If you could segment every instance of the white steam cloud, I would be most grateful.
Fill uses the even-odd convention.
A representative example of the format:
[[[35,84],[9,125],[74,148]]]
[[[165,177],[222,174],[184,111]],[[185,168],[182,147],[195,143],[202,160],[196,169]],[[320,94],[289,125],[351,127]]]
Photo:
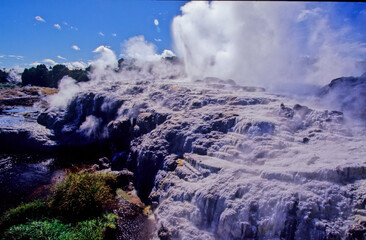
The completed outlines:
[[[124,52],[120,55],[127,58],[132,58],[141,61],[157,61],[161,59],[162,57],[171,56],[175,56],[173,52],[170,50],[164,50],[162,54],[158,54],[156,45],[145,40],[144,36],[135,36],[125,41],[122,47],[122,52]]]
[[[69,102],[77,93],[81,91],[81,89],[79,85],[78,84],[77,85],[75,80],[67,76],[66,76],[62,78],[59,84],[59,91],[57,94],[51,95],[47,98],[51,106],[57,108],[66,108]]]
[[[102,120],[92,115],[88,115],[90,116],[87,116],[84,122],[80,125],[79,132],[83,133],[85,136],[92,137],[97,137],[97,131],[99,126],[102,121]]]
[[[358,53],[365,50],[361,43],[353,42],[344,42],[345,36],[349,35],[349,29],[333,30],[330,26],[326,12],[317,7],[308,9],[307,3],[275,2],[204,2],[198,1],[188,3],[181,8],[183,14],[176,17],[173,22],[173,34],[176,49],[179,55],[184,57],[187,74],[193,79],[213,76],[225,79],[231,78],[242,84],[262,86],[275,89],[284,88],[294,85],[299,86],[299,84],[318,85],[326,84],[332,79],[340,76],[361,74],[355,67]]]
[[[7,80],[11,82],[18,83],[22,82],[21,81],[21,77],[22,73],[24,70],[25,69],[18,67],[20,68],[14,68],[9,71],[9,74]]]
[[[109,69],[113,69],[117,68],[118,65],[117,58],[113,51],[107,47],[105,46],[100,46],[93,51],[95,53],[99,53],[99,55],[97,59],[91,64],[95,72],[99,72],[101,73],[106,70]]]

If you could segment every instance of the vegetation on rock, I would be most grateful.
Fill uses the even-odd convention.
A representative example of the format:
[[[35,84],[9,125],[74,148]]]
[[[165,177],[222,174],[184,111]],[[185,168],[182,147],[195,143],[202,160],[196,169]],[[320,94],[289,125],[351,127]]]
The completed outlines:
[[[57,219],[40,221],[33,221],[23,224],[13,226],[4,233],[4,239],[28,239],[41,240],[45,239],[70,240],[85,240],[89,239],[98,240],[106,239],[110,238],[113,233],[116,229],[116,224],[117,216],[113,214],[106,214],[100,217],[79,222],[75,224],[67,223],[66,224]]]
[[[36,201],[19,206],[6,212],[0,219],[0,239],[73,239],[77,240],[82,239],[108,239],[115,235],[117,216],[106,212],[114,201],[114,195],[110,186],[116,185],[116,177],[111,174],[93,173],[83,172],[81,173],[71,173],[62,181],[55,185],[50,197],[47,201]]]
[[[90,217],[99,215],[113,203],[114,196],[113,196],[111,188],[105,183],[112,178],[112,175],[100,174],[94,174],[85,172],[83,173],[72,173],[67,176],[65,180],[56,185],[53,190],[50,200],[50,205],[52,209],[56,210],[57,213],[62,216],[69,219],[84,219]]]

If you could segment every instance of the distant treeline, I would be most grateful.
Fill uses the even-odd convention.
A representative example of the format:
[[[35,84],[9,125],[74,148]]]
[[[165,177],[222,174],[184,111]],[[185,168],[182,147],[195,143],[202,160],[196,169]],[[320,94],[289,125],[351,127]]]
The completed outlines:
[[[64,76],[68,75],[74,79],[78,82],[84,82],[89,80],[88,75],[89,70],[90,72],[90,67],[83,69],[74,69],[70,70],[69,68],[64,65],[60,64],[54,65],[53,67],[47,68],[47,66],[43,64],[40,64],[35,67],[28,68],[30,69],[25,68],[21,76],[21,83],[23,86],[30,85],[36,86],[57,88],[59,82]],[[5,69],[1,70],[0,68],[0,83],[10,83],[9,74]]]
[[[74,79],[78,82],[84,82],[89,81],[89,73],[91,70],[91,65],[84,69],[69,69],[66,65],[58,64],[48,68],[45,64],[40,64],[35,67],[25,68],[21,76],[21,85],[24,86],[31,85],[36,86],[57,88],[60,80],[65,76],[69,76]],[[139,70],[139,68],[134,64],[136,60],[132,59],[127,60],[122,58],[118,60],[118,68],[114,70],[117,72],[124,70]],[[11,81],[9,77],[9,73],[5,69],[1,70],[0,68],[0,83],[8,83]],[[176,57],[166,57],[162,59],[174,63],[178,63],[179,59]]]
[[[90,67],[84,69],[75,69],[69,70],[65,65],[59,64],[55,65],[49,69],[43,64],[38,65],[29,69],[26,68],[22,74],[21,78],[23,86],[29,85],[47,87],[57,88],[59,82],[64,76],[68,75],[74,79],[78,82],[84,82],[89,80],[88,75],[89,70],[90,72]]]

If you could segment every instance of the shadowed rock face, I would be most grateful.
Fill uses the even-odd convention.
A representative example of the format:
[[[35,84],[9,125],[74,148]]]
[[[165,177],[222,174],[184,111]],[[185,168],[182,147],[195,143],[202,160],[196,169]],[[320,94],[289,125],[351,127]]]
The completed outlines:
[[[366,193],[360,187],[365,181],[366,171],[364,163],[365,137],[358,133],[360,129],[348,129],[342,112],[319,110],[314,106],[306,106],[288,98],[269,94],[262,89],[238,87],[235,82],[216,79],[189,82],[178,79],[163,80],[148,78],[143,81],[105,81],[102,88],[96,84],[86,84],[83,91],[76,95],[65,109],[50,109],[40,115],[37,121],[52,130],[62,146],[93,146],[108,147],[113,159],[111,163],[120,168],[126,167],[135,174],[135,185],[142,199],[153,203],[156,218],[164,227],[164,232],[173,238],[200,239],[335,239],[344,238],[347,229],[353,224],[352,217],[356,197]]]
[[[332,80],[330,84],[322,88],[320,95],[328,101],[330,101],[340,110],[348,113],[354,117],[364,120],[366,119],[366,110],[365,106],[366,102],[366,73],[359,77],[345,77],[339,78]]]

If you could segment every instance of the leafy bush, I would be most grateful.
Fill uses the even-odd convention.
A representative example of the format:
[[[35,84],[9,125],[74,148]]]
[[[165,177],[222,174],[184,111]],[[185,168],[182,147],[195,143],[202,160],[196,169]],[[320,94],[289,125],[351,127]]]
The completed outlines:
[[[24,224],[14,226],[7,230],[4,235],[4,239],[30,239],[39,240],[44,239],[67,240],[89,240],[87,239],[99,240],[106,239],[112,235],[106,236],[112,232],[115,232],[117,216],[113,214],[107,214],[102,217],[94,219],[91,219],[80,222],[75,225],[69,224],[63,224],[60,220],[55,220],[35,221]]]
[[[65,180],[56,185],[53,190],[50,200],[50,206],[60,215],[71,220],[78,220],[100,215],[104,210],[112,204],[114,199],[111,188],[106,184],[107,180],[110,181],[111,176],[104,174],[94,174],[85,172],[83,173],[72,173],[67,176]]]
[[[29,203],[25,204],[21,204],[21,205],[8,211],[1,217],[0,222],[0,230],[3,230],[13,225],[24,223],[28,221],[29,220],[35,220],[50,216],[50,210],[48,206],[45,202],[37,201],[36,201]]]

